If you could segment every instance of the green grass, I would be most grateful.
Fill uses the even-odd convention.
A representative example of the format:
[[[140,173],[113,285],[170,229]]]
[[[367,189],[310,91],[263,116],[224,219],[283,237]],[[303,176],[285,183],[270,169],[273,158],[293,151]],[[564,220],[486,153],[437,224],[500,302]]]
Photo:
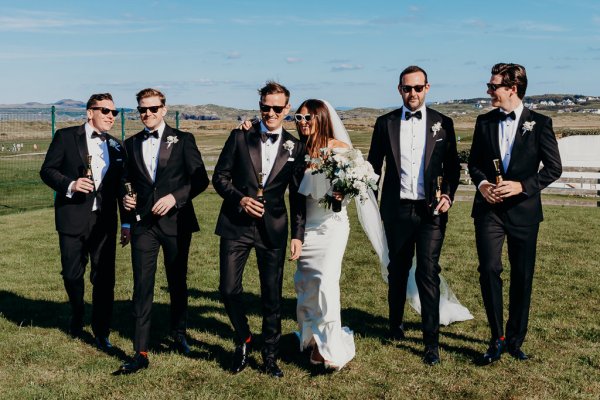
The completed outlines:
[[[493,366],[479,367],[476,361],[485,349],[489,333],[479,290],[475,246],[469,203],[457,203],[452,209],[441,261],[444,275],[463,304],[469,308],[476,319],[441,328],[441,365],[430,369],[421,363],[422,347],[419,316],[409,309],[406,314],[408,340],[397,343],[386,341],[387,288],[379,276],[377,260],[351,209],[351,236],[345,256],[341,280],[343,323],[354,329],[357,355],[340,373],[322,375],[312,368],[298,349],[292,332],[296,329],[293,281],[294,263],[287,263],[284,281],[282,362],[285,377],[279,381],[262,374],[254,365],[235,377],[227,372],[232,350],[232,329],[218,296],[218,239],[213,233],[221,199],[210,191],[195,199],[202,230],[193,237],[188,278],[190,290],[189,335],[193,353],[189,358],[168,351],[168,296],[163,265],[159,265],[155,290],[150,368],[134,376],[111,376],[126,356],[131,355],[133,330],[131,311],[132,277],[129,248],[118,249],[115,315],[111,339],[118,349],[114,355],[103,354],[92,347],[89,324],[85,340],[73,340],[65,333],[69,311],[60,274],[60,257],[51,208],[0,216],[0,230],[4,231],[0,245],[0,398],[14,399],[97,398],[107,399],[220,398],[312,399],[317,398],[413,398],[442,399],[568,398],[597,399],[600,395],[600,306],[598,291],[600,284],[600,234],[597,209],[545,206],[546,220],[541,226],[529,332],[523,349],[535,356],[529,362],[518,362],[507,356]],[[244,283],[250,310],[250,324],[255,333],[260,333],[260,308],[256,265],[253,257],[247,264]],[[86,282],[86,299],[89,305],[91,286]],[[508,284],[509,266],[503,276]],[[260,364],[259,352],[252,357]]]

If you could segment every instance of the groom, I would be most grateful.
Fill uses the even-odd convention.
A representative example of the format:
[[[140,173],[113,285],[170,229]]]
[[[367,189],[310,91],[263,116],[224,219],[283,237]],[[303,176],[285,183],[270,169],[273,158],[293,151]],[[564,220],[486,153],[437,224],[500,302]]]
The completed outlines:
[[[245,310],[242,282],[244,267],[251,249],[255,249],[260,281],[263,318],[262,329],[264,345],[262,352],[265,373],[280,379],[283,375],[276,362],[281,334],[281,305],[283,272],[287,242],[288,217],[284,199],[285,191],[289,188],[291,235],[291,260],[297,259],[300,255],[304,236],[305,212],[305,198],[297,192],[305,167],[305,145],[282,128],[283,121],[290,109],[288,89],[275,82],[269,82],[259,90],[261,121],[256,123],[247,131],[237,129],[232,131],[224,146],[214,170],[212,181],[214,188],[224,199],[218,219],[215,233],[220,236],[220,292],[228,315],[234,327],[236,347],[231,368],[232,373],[241,372],[247,365],[249,355],[255,340],[250,330]]]
[[[408,278],[416,248],[417,263],[415,276],[422,308],[422,325],[425,348],[423,361],[432,366],[440,362],[438,345],[439,335],[440,267],[438,263],[445,233],[449,209],[458,184],[460,173],[453,123],[451,119],[425,106],[425,98],[430,88],[425,70],[417,66],[409,66],[401,73],[398,89],[404,103],[403,107],[378,118],[375,124],[368,160],[377,174],[381,176],[384,158],[387,165],[382,189],[380,209],[389,248],[388,282],[389,323],[392,338],[398,340],[404,339],[403,317]],[[438,177],[442,178],[440,190],[436,190]],[[436,192],[442,195],[437,203]]]
[[[526,68],[517,64],[500,63],[493,66],[487,92],[495,109],[477,118],[468,165],[471,178],[478,190],[474,199],[472,214],[474,220],[481,289],[491,334],[490,345],[483,358],[485,363],[497,361],[506,349],[515,359],[524,360],[530,358],[521,349],[527,329],[539,224],[543,218],[540,191],[561,176],[562,168],[558,147],[550,118],[525,108],[522,102],[527,86]],[[502,267],[502,247],[506,237],[508,248],[508,255],[511,266],[510,277],[509,310],[505,337],[503,332]],[[496,178],[499,174],[504,179],[497,184]],[[544,167],[539,169],[541,161]],[[496,160],[499,172],[495,167]]]

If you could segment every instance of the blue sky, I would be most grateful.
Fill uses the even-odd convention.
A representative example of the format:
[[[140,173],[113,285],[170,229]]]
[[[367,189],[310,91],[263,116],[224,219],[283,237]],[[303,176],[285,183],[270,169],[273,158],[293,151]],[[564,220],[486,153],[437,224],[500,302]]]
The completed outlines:
[[[20,103],[28,101],[51,102],[65,98],[85,100],[93,93],[110,91],[119,107],[135,106],[135,92],[145,87],[157,87],[164,91],[170,104],[214,104],[244,108],[256,108],[258,88],[268,79],[278,80],[291,90],[293,106],[308,97],[325,98],[336,106],[388,107],[401,103],[396,87],[399,73],[406,65],[418,64],[428,71],[431,87],[427,101],[437,101],[484,96],[491,65],[500,61],[521,63],[527,68],[529,80],[528,94],[569,93],[600,95],[600,4],[597,0],[548,0],[495,2],[458,0],[450,1],[353,0],[259,1],[150,1],[124,0],[78,1],[56,0],[50,1],[0,0],[0,104]]]

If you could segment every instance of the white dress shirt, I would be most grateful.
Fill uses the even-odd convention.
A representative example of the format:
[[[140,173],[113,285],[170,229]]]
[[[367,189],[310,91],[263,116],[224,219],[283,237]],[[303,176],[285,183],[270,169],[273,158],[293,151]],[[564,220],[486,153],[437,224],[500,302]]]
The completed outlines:
[[[164,132],[165,126],[164,120],[156,130],[158,131],[158,138],[154,138],[153,136],[149,136],[148,139],[144,140],[142,144],[142,150],[144,163],[149,174],[153,182],[155,181],[157,166],[158,162],[161,139]]]
[[[400,199],[419,200],[425,199],[424,180],[425,147],[426,141],[426,108],[424,105],[418,110],[412,111],[403,106],[402,111],[402,120],[400,126],[400,165],[401,169],[400,186]],[[409,120],[404,119],[406,110],[412,113],[417,111],[421,111],[422,115],[421,119],[413,117]]]
[[[260,126],[261,128],[261,132],[267,132],[275,134],[279,134],[277,140],[273,142],[271,140],[267,140],[264,142],[261,141],[261,159],[262,163],[263,183],[263,187],[266,187],[266,183],[268,179],[274,164],[281,143],[282,137],[282,132],[283,128],[281,127],[273,131],[269,131],[261,120]]]
[[[514,110],[516,119],[514,120],[509,117],[503,121],[499,121],[499,145],[504,171],[507,171],[511,158],[512,150],[517,130],[518,122],[520,119],[524,107],[522,101]],[[500,111],[506,113],[504,110],[500,109]]]

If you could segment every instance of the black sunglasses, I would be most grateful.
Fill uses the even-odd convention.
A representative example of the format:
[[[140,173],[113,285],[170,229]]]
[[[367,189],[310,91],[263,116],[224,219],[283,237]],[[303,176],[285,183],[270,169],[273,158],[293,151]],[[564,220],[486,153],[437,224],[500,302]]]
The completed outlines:
[[[102,114],[107,115],[112,112],[112,116],[115,117],[119,114],[119,112],[118,110],[114,110],[104,107],[90,107],[91,110],[100,110]]]
[[[413,86],[407,85],[401,85],[401,88],[404,93],[410,93],[413,89],[418,93],[422,92],[426,85],[417,85]]]
[[[488,90],[495,91],[499,88],[502,87],[511,87],[511,85],[503,84],[498,84],[486,83]]]
[[[146,114],[147,110],[150,110],[152,114],[153,113],[157,113],[159,109],[163,107],[161,104],[160,106],[156,106],[144,107],[138,106],[137,109],[140,114]]]
[[[314,117],[310,114],[302,114],[298,113],[294,115],[294,117],[297,122],[301,122],[303,120],[307,122],[310,122],[313,118]]]
[[[259,103],[260,108],[261,112],[268,113],[272,109],[276,114],[280,114],[286,107],[287,106],[274,106],[266,105],[262,103]]]

